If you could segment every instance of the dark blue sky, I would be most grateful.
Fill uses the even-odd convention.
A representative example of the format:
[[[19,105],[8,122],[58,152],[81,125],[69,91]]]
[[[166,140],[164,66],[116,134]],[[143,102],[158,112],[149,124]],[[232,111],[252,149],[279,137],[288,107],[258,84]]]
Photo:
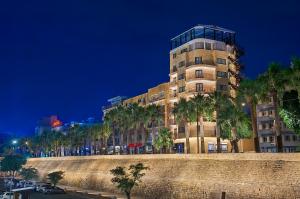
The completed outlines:
[[[37,120],[44,116],[56,113],[64,121],[85,119],[90,116],[100,119],[102,105],[106,104],[108,98],[118,95],[132,96],[146,91],[146,89],[164,81],[168,81],[170,37],[171,38],[197,24],[213,24],[236,31],[239,43],[245,48],[246,52],[244,59],[246,66],[245,72],[247,76],[254,77],[265,69],[268,63],[272,61],[277,61],[288,64],[291,56],[300,55],[300,19],[299,10],[300,4],[296,0],[274,1],[177,1],[150,1],[133,0],[123,1],[70,0],[26,1],[22,0],[18,1],[9,0],[0,2],[0,133],[4,132],[22,135],[32,133]]]

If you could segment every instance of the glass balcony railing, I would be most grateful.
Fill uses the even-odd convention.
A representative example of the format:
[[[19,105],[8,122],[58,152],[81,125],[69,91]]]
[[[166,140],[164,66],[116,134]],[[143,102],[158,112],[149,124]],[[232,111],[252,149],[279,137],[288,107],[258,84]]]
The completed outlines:
[[[194,75],[190,75],[186,76],[186,81],[201,80],[209,80],[214,81],[216,80],[216,76],[215,76],[212,74],[204,74],[200,75],[196,75],[198,76]]]

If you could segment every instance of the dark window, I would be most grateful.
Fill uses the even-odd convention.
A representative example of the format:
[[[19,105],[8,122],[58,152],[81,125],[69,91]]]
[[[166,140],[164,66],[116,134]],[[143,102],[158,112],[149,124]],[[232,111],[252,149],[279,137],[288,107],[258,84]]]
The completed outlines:
[[[217,71],[217,77],[227,78],[228,76],[227,72],[219,71]]]
[[[175,72],[177,71],[177,67],[175,66],[173,66],[172,71]]]
[[[196,83],[196,92],[200,92],[203,91],[203,83]]]
[[[201,64],[202,62],[202,57],[195,57],[195,64]]]
[[[221,64],[226,65],[226,59],[218,58],[217,58],[216,62],[218,63],[216,64]]]
[[[274,137],[272,136],[269,137],[271,143],[274,143]]]
[[[264,122],[262,125],[262,129],[266,129],[266,124]]]
[[[185,78],[185,74],[183,73],[178,75],[178,80],[181,80]]]
[[[215,39],[219,41],[223,41],[223,32],[221,31],[215,31]]]
[[[211,50],[212,46],[211,48],[211,43],[205,43],[205,49],[207,50]]]
[[[179,93],[186,91],[185,90],[185,86],[181,86],[183,87],[179,87]]]
[[[188,51],[187,48],[185,48],[181,50],[181,54]]]
[[[204,36],[204,29],[202,28],[196,28],[195,31],[195,38],[203,38]]]
[[[285,136],[285,141],[290,141],[290,136],[288,135]]]
[[[210,29],[207,29],[206,27],[205,32],[205,38],[210,39],[214,39],[214,30]]]
[[[185,127],[184,126],[180,126],[178,130],[178,133],[185,133]]]
[[[180,63],[179,61],[179,67],[185,66],[185,61],[181,61]]]
[[[195,70],[195,77],[198,78],[202,78],[203,76],[203,71],[201,70]]]
[[[295,135],[293,135],[293,141],[297,141],[297,136]]]
[[[196,42],[195,45],[195,49],[204,49],[204,42]]]

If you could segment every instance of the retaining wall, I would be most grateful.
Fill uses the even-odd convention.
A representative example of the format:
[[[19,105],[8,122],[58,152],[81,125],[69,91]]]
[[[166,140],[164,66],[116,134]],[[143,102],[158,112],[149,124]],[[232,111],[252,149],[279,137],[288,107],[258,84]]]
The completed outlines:
[[[93,189],[102,191],[117,192],[110,180],[112,177],[109,170],[117,166],[127,166],[135,163],[142,162],[151,169],[146,172],[143,182],[140,186],[134,188],[133,193],[143,198],[156,199],[172,198],[176,199],[213,198],[221,199],[221,192],[226,192],[226,199],[234,198],[239,199],[259,198],[263,199],[274,198],[285,198],[287,199],[300,198],[300,154],[265,154],[246,153],[242,154],[223,154],[189,155],[161,155],[105,156],[69,157],[51,158],[34,158],[28,160],[27,166],[33,166],[39,170],[41,176],[45,176],[48,172],[56,170],[61,170],[65,171],[65,177],[61,184],[89,189]]]

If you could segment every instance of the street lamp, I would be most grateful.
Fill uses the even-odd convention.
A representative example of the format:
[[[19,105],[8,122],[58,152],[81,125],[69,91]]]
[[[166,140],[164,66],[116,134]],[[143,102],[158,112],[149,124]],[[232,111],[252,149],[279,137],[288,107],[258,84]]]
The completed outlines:
[[[17,140],[12,140],[12,144],[14,145],[17,144]]]
[[[241,105],[244,107],[246,104],[243,102]]]

